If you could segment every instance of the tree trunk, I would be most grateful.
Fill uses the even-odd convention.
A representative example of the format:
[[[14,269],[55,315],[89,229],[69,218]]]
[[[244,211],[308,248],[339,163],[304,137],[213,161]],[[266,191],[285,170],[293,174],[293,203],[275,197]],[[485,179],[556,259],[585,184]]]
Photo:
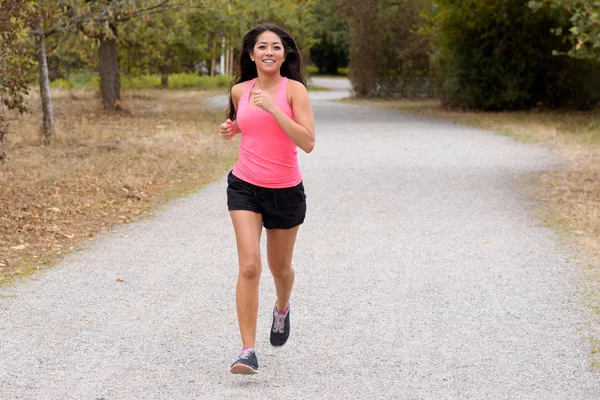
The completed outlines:
[[[2,143],[4,139],[4,137],[7,131],[8,123],[4,120],[3,111],[3,107],[0,113],[0,165],[4,162],[5,158],[5,154],[3,151],[2,147]]]
[[[224,70],[222,74],[225,75],[227,75],[229,71],[229,63],[230,59],[229,54],[229,50],[230,49],[226,48],[224,54]]]
[[[161,86],[166,87],[168,87],[168,82],[170,69],[169,64],[170,66],[170,55],[171,53],[168,48],[165,53],[163,63],[160,67],[161,75]]]
[[[166,87],[168,87],[169,71],[169,70],[168,66],[165,65],[161,67],[161,86]]]
[[[229,69],[228,74],[229,76],[233,76],[234,66],[234,50],[232,47],[229,52],[229,58],[230,56],[229,63]]]
[[[349,52],[349,67],[352,71],[351,77],[351,81],[354,92],[360,97],[369,97],[376,93],[376,80],[377,66],[380,46],[379,46],[381,26],[373,23],[373,11],[378,9],[378,0],[357,0],[352,2],[351,42]]]
[[[215,60],[214,57],[211,61],[210,74],[211,77],[214,77],[215,73]]]
[[[55,138],[55,133],[53,111],[51,101],[48,70],[45,40],[44,33],[36,35],[39,76],[39,81],[41,101],[43,114],[43,127],[44,143],[49,144],[53,142]]]
[[[117,42],[115,38],[100,38],[99,56],[100,60],[99,66],[100,74],[100,86],[102,106],[106,109],[121,110],[120,93],[120,76],[117,49]]]

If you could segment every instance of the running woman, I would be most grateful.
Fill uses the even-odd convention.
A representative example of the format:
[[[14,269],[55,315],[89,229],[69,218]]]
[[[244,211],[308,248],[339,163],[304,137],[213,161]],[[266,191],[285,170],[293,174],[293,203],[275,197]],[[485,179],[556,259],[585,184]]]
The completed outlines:
[[[312,108],[305,85],[301,56],[294,38],[282,28],[269,24],[262,24],[245,34],[241,53],[239,75],[234,78],[230,92],[227,119],[220,127],[221,136],[228,141],[241,132],[241,143],[237,163],[228,176],[227,202],[236,237],[239,267],[236,291],[236,307],[243,349],[238,360],[230,367],[233,374],[253,374],[258,372],[258,363],[255,349],[261,268],[260,239],[263,225],[267,234],[267,261],[273,277],[277,295],[270,334],[270,343],[274,346],[284,345],[290,335],[290,298],[294,281],[294,270],[291,263],[297,234],[306,214],[306,198],[297,156],[297,147],[309,154],[315,146],[315,132]]]

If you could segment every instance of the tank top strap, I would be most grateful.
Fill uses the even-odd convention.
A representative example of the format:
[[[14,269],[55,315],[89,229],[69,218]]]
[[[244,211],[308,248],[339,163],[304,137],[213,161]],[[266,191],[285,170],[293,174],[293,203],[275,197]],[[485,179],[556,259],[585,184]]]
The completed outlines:
[[[254,86],[257,79],[258,78],[253,78],[252,80],[248,81],[248,82],[245,88],[241,99],[240,102],[248,103],[249,98],[251,91]]]
[[[277,93],[276,102],[284,102],[281,104],[288,104],[287,99],[287,88],[289,79],[287,77],[283,77],[283,78],[280,83]]]

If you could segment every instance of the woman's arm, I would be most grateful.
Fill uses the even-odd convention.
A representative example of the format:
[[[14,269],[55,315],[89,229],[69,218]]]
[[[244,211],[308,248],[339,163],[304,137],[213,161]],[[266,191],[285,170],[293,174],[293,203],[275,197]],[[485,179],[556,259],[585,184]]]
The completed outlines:
[[[237,124],[237,119],[233,121],[227,119],[224,123],[220,125],[220,132],[224,139],[229,140],[233,138],[237,133],[241,133],[238,125]],[[239,101],[243,92],[244,88],[243,82],[233,86],[231,90],[231,95],[234,108],[237,114],[238,107]]]
[[[311,104],[305,87],[299,82],[293,80],[289,80],[288,85],[288,94],[293,112],[295,121],[290,118],[270,101],[270,96],[266,93],[258,90],[255,95],[255,104],[269,112],[280,126],[295,144],[308,154],[314,149],[315,143],[315,138],[314,119]],[[261,104],[266,106],[264,109]]]
[[[239,102],[245,88],[245,84],[247,84],[247,82],[243,82],[237,84],[232,87],[231,95],[235,110],[237,115],[238,108]],[[237,133],[241,133],[238,125],[237,124],[237,118],[233,121],[233,127],[232,127],[234,136]]]

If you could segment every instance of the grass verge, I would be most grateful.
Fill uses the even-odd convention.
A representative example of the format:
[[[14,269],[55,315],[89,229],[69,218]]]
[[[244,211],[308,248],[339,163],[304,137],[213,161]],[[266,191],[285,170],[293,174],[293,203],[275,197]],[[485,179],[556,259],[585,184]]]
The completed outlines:
[[[449,120],[510,136],[519,141],[540,143],[553,149],[558,153],[564,162],[564,168],[545,172],[532,178],[535,183],[531,192],[532,196],[539,205],[539,213],[545,224],[557,232],[565,243],[575,248],[580,256],[578,261],[586,278],[582,284],[582,298],[594,315],[592,324],[596,327],[591,329],[595,334],[592,343],[592,364],[600,368],[600,273],[600,110],[595,110],[586,112],[536,111],[510,112],[470,112],[446,110],[442,108],[438,100],[411,101],[404,100],[382,101],[369,101],[349,99],[348,102],[383,106],[399,109],[433,118]]]
[[[168,88],[173,89],[209,89],[228,88],[231,80],[231,76],[221,75],[209,76],[190,73],[176,73],[169,75],[168,81]],[[100,79],[97,74],[87,73],[77,73],[65,78],[60,78],[55,80],[50,83],[51,88],[68,90],[86,88],[95,90],[99,88],[100,84]],[[127,89],[161,88],[161,76],[156,74],[148,74],[144,75],[129,76],[125,75],[121,77],[121,84],[122,88]]]
[[[330,91],[331,89],[321,86],[309,84],[308,86],[307,84],[307,91],[311,92],[322,91]]]
[[[123,92],[123,102],[129,112],[118,114],[102,112],[95,93],[81,89],[69,90],[52,89],[57,136],[55,144],[43,146],[40,131],[40,113],[35,103],[32,114],[17,117],[10,125],[11,132],[2,146],[7,156],[0,168],[0,285],[56,263],[65,254],[77,248],[81,242],[118,224],[130,222],[142,218],[158,205],[172,198],[190,193],[219,176],[234,163],[238,144],[222,140],[217,131],[225,112],[203,106],[203,98],[220,93],[210,91],[143,89]]]

